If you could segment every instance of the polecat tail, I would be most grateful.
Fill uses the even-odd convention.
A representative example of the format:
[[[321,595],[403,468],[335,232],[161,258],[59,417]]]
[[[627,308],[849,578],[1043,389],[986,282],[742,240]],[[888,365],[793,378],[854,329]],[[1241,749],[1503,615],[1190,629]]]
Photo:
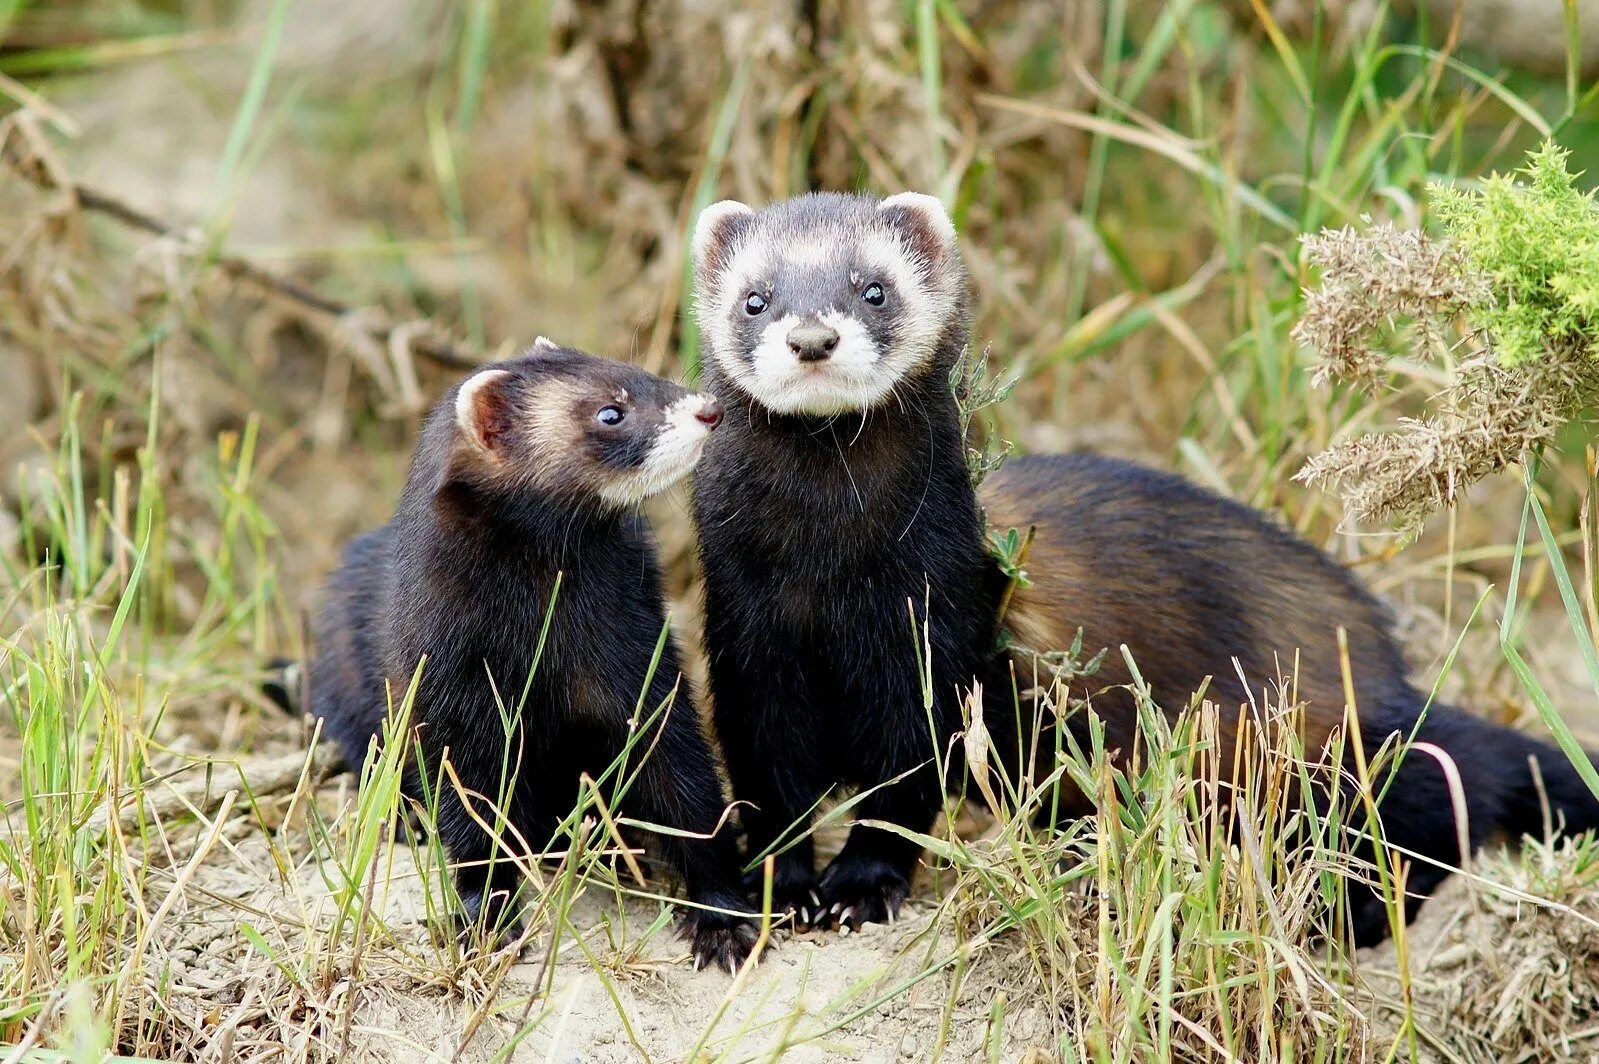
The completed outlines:
[[[1413,917],[1421,903],[1462,859],[1461,842],[1473,851],[1495,833],[1506,833],[1514,840],[1525,834],[1543,835],[1547,805],[1550,825],[1571,833],[1599,827],[1599,803],[1565,754],[1558,748],[1450,707],[1432,706],[1417,733],[1415,745],[1406,750],[1392,778],[1382,781],[1384,796],[1379,807],[1385,841],[1416,859],[1408,862],[1406,918]],[[1388,916],[1382,899],[1368,886],[1350,888],[1349,900],[1351,929],[1356,946],[1373,945],[1388,935]],[[1464,834],[1457,823],[1456,807],[1463,798],[1466,816]],[[1367,742],[1381,742],[1386,736],[1367,731]],[[1414,712],[1399,714],[1398,722],[1415,720]],[[1453,775],[1458,775],[1460,788],[1453,787]],[[1409,726],[1393,729],[1409,733]]]
[[[1555,829],[1575,834],[1599,826],[1599,802],[1565,753],[1558,747],[1450,707],[1433,706],[1418,732],[1417,741],[1443,749],[1458,771],[1464,792],[1472,845],[1499,831],[1516,840],[1525,835],[1543,836],[1546,822]],[[1429,835],[1444,831],[1455,837],[1452,794],[1443,767],[1426,749],[1409,749],[1384,806],[1391,806],[1406,820],[1430,827]],[[1424,852],[1448,852],[1447,840],[1434,838]],[[1385,808],[1383,820],[1391,835],[1397,819]]]
[[[1543,836],[1546,825],[1558,831],[1577,833],[1599,827],[1599,801],[1565,752],[1554,744],[1505,730],[1503,741],[1506,751],[1504,768],[1509,785],[1506,789],[1500,827],[1515,839],[1524,835]],[[1590,762],[1596,761],[1592,754],[1588,754]]]

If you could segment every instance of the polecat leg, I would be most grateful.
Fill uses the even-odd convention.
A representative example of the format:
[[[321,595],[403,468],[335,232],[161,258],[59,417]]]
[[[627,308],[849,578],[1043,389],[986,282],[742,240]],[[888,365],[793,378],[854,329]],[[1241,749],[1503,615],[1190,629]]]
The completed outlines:
[[[522,934],[521,899],[525,878],[518,862],[532,859],[521,855],[527,846],[537,850],[547,844],[555,820],[537,817],[535,788],[543,778],[533,767],[521,764],[522,757],[511,755],[512,776],[505,780],[500,750],[474,746],[464,724],[469,715],[440,713],[430,719],[428,737],[435,745],[427,760],[433,776],[432,795],[436,800],[435,823],[439,842],[450,859],[463,912],[457,915],[463,936],[481,940],[498,948],[509,944]],[[493,833],[484,826],[504,823],[503,829]],[[438,765],[441,756],[447,758],[451,772]]]
[[[488,837],[473,823],[470,827],[482,841],[447,846],[455,872],[455,881],[462,908],[457,918],[460,935],[465,941],[479,941],[496,949],[508,946],[521,936],[524,928],[519,896],[523,878],[515,862],[506,853],[495,853]],[[439,816],[441,834],[445,834],[445,814],[441,804]]]
[[[919,844],[892,831],[857,824],[852,830],[843,848],[819,880],[823,912],[817,926],[859,928],[862,923],[886,923],[896,918],[910,891],[910,881],[922,848]],[[931,768],[923,769],[906,779],[870,793],[855,807],[857,819],[886,821],[923,834],[930,829],[941,803],[941,791]]]
[[[1518,780],[1528,776],[1525,741],[1515,733],[1447,706],[1433,705],[1416,733],[1417,744],[1403,752],[1397,766],[1377,784],[1382,792],[1378,808],[1382,836],[1395,863],[1405,867],[1404,921],[1412,920],[1426,899],[1489,835],[1505,826],[1506,811]],[[1389,910],[1380,891],[1368,883],[1350,880],[1346,894],[1350,935],[1356,947],[1377,944],[1391,933]],[[1405,707],[1363,726],[1372,751],[1387,738],[1390,731],[1408,735],[1421,708]],[[1368,839],[1353,847],[1356,855],[1370,862],[1373,846]],[[1352,825],[1366,831],[1365,819],[1351,805]],[[1464,829],[1456,820],[1457,802],[1465,816]],[[1451,763],[1447,773],[1438,757],[1443,756]],[[1559,766],[1570,767],[1561,753]],[[1468,853],[1461,853],[1462,834]],[[1451,780],[1459,779],[1458,794]],[[1363,878],[1375,880],[1374,871]]]
[[[766,780],[734,792],[749,802],[740,812],[744,827],[748,860],[755,861],[769,852],[773,854],[772,913],[778,916],[788,915],[795,930],[807,930],[817,922],[823,907],[816,872],[813,840],[810,834],[809,808],[815,801],[805,801]],[[742,887],[756,906],[764,903],[765,883],[764,861],[757,861],[756,866],[743,876]]]
[[[765,890],[763,856],[773,854],[772,912],[791,916],[794,929],[810,928],[822,909],[810,829],[811,811],[826,790],[820,765],[819,740],[812,725],[817,715],[809,678],[796,661],[773,654],[758,661],[726,655],[712,658],[712,684],[716,725],[745,836],[745,856],[755,866],[744,876],[743,887],[758,906]]]
[[[740,860],[733,826],[724,815],[727,809],[711,752],[692,708],[686,700],[667,708],[658,737],[646,735],[635,749],[650,751],[622,802],[632,818],[689,833],[692,837],[660,833],[657,848],[661,856],[683,879],[688,900],[694,904],[683,909],[680,930],[691,943],[696,967],[720,967],[735,973],[752,950],[758,934],[750,913],[750,906],[740,886]],[[626,726],[619,727],[614,739],[619,744],[627,742]],[[659,701],[666,697],[665,689],[655,693]]]

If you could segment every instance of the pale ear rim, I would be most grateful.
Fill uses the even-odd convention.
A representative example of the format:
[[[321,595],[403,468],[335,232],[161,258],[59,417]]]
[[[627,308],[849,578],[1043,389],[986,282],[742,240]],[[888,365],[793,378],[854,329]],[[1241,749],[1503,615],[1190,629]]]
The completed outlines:
[[[542,334],[536,337],[531,346],[529,352],[534,354],[551,351],[559,350],[562,346]]]
[[[886,197],[878,203],[878,211],[884,211],[896,208],[903,209],[923,219],[945,247],[954,246],[957,236],[954,224],[941,200],[929,194],[911,191],[905,191]]]
[[[753,209],[744,203],[729,199],[710,204],[701,211],[696,222],[693,238],[693,254],[696,267],[703,268],[706,264],[708,255],[730,220],[741,215],[753,215]]]
[[[493,453],[484,441],[478,424],[476,403],[478,393],[486,386],[511,377],[511,373],[503,369],[486,369],[479,371],[461,383],[455,399],[455,415],[457,426],[470,443],[477,449],[486,453]]]

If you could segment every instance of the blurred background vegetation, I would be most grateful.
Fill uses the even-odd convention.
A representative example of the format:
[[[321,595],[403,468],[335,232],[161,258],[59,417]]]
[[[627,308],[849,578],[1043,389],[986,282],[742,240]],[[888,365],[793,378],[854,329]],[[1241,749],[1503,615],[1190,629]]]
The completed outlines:
[[[1554,133],[1580,169],[1599,149],[1592,80],[1595,5],[1548,0],[1425,4],[1315,0],[1042,0],[711,3],[670,0],[511,3],[500,0],[144,0],[3,4],[2,95],[27,114],[6,136],[12,170],[0,191],[3,282],[0,450],[10,533],[27,468],[52,451],[70,391],[82,391],[84,439],[104,471],[129,458],[156,403],[160,473],[175,490],[171,517],[192,536],[208,534],[185,498],[218,477],[217,439],[256,420],[261,448],[251,477],[275,533],[277,631],[251,637],[282,649],[337,541],[386,516],[418,412],[457,369],[430,358],[447,334],[467,359],[510,353],[539,333],[674,374],[694,368],[684,235],[698,206],[725,195],[759,203],[812,188],[933,189],[956,210],[976,290],[976,338],[1021,385],[993,428],[1025,449],[1095,448],[1174,466],[1212,487],[1272,509],[1352,562],[1383,556],[1390,539],[1351,534],[1334,498],[1296,488],[1290,476],[1329,442],[1394,422],[1436,381],[1403,377],[1376,402],[1309,387],[1311,355],[1288,339],[1310,277],[1298,236],[1371,218],[1425,225],[1427,182],[1474,182]],[[1444,585],[1501,576],[1518,512],[1513,485],[1489,485],[1378,581],[1386,592],[1452,605]],[[1584,477],[1580,462],[1545,474],[1556,508],[1573,519]],[[312,302],[249,282],[229,256],[314,289]],[[93,209],[100,194],[169,229],[157,236]],[[683,559],[681,521],[667,515],[664,534]],[[1423,657],[1448,644],[1447,626],[1436,622]]]

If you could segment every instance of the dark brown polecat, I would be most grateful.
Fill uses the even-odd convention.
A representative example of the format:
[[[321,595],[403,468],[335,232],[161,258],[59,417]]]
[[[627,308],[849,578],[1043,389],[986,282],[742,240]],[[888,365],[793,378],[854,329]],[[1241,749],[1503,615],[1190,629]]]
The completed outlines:
[[[1386,612],[1359,583],[1322,553],[1251,510],[1164,473],[1086,455],[1013,458],[973,493],[950,376],[968,339],[965,278],[953,224],[936,198],[908,193],[885,198],[814,193],[758,210],[727,201],[703,211],[695,233],[698,311],[706,346],[706,385],[730,407],[729,424],[709,445],[693,494],[706,582],[706,630],[713,708],[736,798],[755,806],[742,814],[751,852],[763,852],[835,787],[876,787],[857,812],[924,833],[939,809],[941,782],[929,767],[960,728],[959,692],[981,679],[990,697],[988,720],[1015,719],[1011,684],[996,621],[1006,582],[984,549],[982,504],[995,528],[1037,529],[1027,567],[1033,583],[1015,593],[1003,620],[1018,642],[1037,650],[1065,649],[1081,627],[1088,648],[1128,646],[1160,704],[1180,709],[1200,687],[1226,711],[1297,665],[1311,755],[1345,718],[1337,628],[1346,628],[1359,717],[1367,749],[1415,728],[1425,700],[1410,682]],[[1499,827],[1519,836],[1542,823],[1529,758],[1536,760],[1555,813],[1572,830],[1599,825],[1599,805],[1560,751],[1450,708],[1432,707],[1416,736],[1448,751],[1464,778],[1472,845]],[[818,881],[807,842],[777,856],[777,895],[801,923],[855,923],[891,916],[906,893],[919,848],[901,835],[859,825]],[[1460,860],[1452,805],[1437,761],[1413,752],[1404,758],[1380,808],[1386,841],[1448,865]],[[1122,756],[1133,750],[1137,714],[1120,654],[1110,653],[1087,694]],[[1386,909],[1371,889],[1351,885],[1351,933],[1361,945],[1387,935]],[[1447,872],[1420,860],[1409,873],[1410,913]]]
[[[540,340],[530,355],[482,368],[445,394],[427,418],[397,511],[389,523],[352,541],[332,579],[316,635],[320,653],[311,672],[310,701],[352,766],[359,766],[383,723],[390,696],[398,704],[424,657],[412,719],[437,805],[437,830],[453,863],[468,922],[484,917],[507,938],[518,924],[509,907],[519,880],[505,847],[542,849],[576,803],[581,772],[597,780],[634,740],[625,775],[637,774],[619,804],[631,818],[673,830],[657,838],[662,857],[682,875],[691,903],[682,920],[696,961],[735,968],[756,940],[739,882],[736,844],[722,822],[725,806],[711,751],[680,681],[678,656],[669,639],[650,672],[666,623],[655,549],[635,504],[687,474],[722,415],[715,400],[634,368]],[[439,765],[446,754],[482,822],[496,821],[491,804],[503,792],[508,826],[499,843],[477,822]],[[417,793],[420,769],[412,764],[407,786]]]

